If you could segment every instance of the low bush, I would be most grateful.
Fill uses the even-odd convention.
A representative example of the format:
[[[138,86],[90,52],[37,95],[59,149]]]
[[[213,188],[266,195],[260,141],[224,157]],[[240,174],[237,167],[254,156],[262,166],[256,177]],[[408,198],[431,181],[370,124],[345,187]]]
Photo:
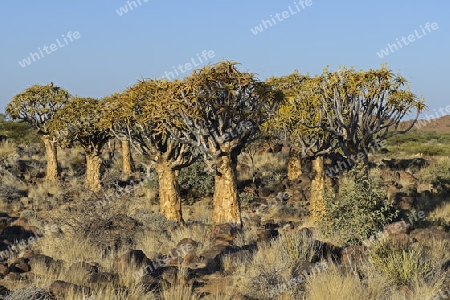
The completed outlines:
[[[397,216],[398,212],[394,209],[393,204],[388,202],[387,193],[381,181],[377,181],[366,175],[364,166],[358,165],[353,169],[344,173],[340,179],[338,195],[330,185],[327,186],[324,194],[326,205],[327,216],[319,221],[319,225],[323,228],[325,235],[337,237],[338,242],[345,244],[358,244],[383,228],[383,226],[389,223]]]
[[[178,179],[179,184],[183,194],[187,196],[184,200],[191,204],[203,197],[208,197],[213,195],[214,191],[214,175],[206,170],[207,166],[203,159],[199,159],[191,165],[181,170]]]
[[[394,243],[387,241],[378,241],[369,251],[369,259],[374,268],[393,282],[398,285],[407,285],[411,284],[413,280],[426,277],[427,274],[433,270],[432,266],[426,256],[422,246],[418,243],[414,244],[404,245]]]

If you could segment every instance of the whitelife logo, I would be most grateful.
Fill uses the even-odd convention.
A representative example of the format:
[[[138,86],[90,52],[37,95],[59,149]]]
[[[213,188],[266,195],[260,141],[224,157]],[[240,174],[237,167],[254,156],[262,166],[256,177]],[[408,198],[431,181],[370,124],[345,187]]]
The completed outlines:
[[[81,37],[80,32],[76,31],[72,33],[72,31],[68,31],[67,35],[62,34],[63,42],[58,38],[56,39],[56,43],[49,45],[51,46],[47,46],[45,45],[42,49],[38,46],[38,52],[32,53],[34,52],[30,52],[30,55],[26,58],[21,61],[19,61],[19,65],[23,68],[24,68],[32,63],[37,61],[44,57],[44,52],[48,55],[69,44],[69,40],[71,42],[78,39]]]
[[[119,16],[123,16],[123,15],[128,13],[128,12],[133,10],[143,5],[142,1],[143,2],[146,3],[150,1],[148,0],[138,0],[134,1],[127,1],[127,5],[124,6],[119,8],[120,9],[116,9],[116,11]]]
[[[397,43],[392,44],[388,43],[387,47],[383,49],[382,49],[378,52],[375,53],[381,58],[385,57],[394,52],[399,50],[399,46],[401,48],[403,47],[401,42],[403,42],[403,45],[406,46],[415,41],[427,35],[427,31],[428,33],[432,33],[431,28],[433,31],[438,29],[439,28],[437,23],[435,22],[431,23],[427,22],[424,29],[421,25],[420,27],[423,35],[422,35],[416,30],[415,29],[413,34],[409,34],[407,38],[403,36],[400,40],[396,38]]]
[[[201,55],[201,57],[197,52],[197,56],[198,60],[191,58],[190,62],[188,62],[183,65],[179,64],[178,67],[172,66],[174,72],[167,72],[166,70],[165,74],[160,78],[162,79],[166,78],[166,79],[170,80],[174,79],[182,74],[183,74],[202,64],[206,63],[209,59],[215,58],[215,54],[213,50],[208,51],[204,50]]]
[[[280,14],[281,13],[276,13],[274,19],[273,15],[270,15],[270,20],[265,20],[263,19],[259,25],[254,27],[250,29],[253,34],[256,35],[263,32],[264,30],[269,28],[277,24],[275,18],[280,22],[298,13],[302,10],[305,10],[307,6],[308,7],[312,5],[312,0],[308,0],[304,1],[303,0],[299,0],[298,3],[294,1],[295,9],[294,9],[290,6],[288,6],[288,10],[284,11]]]

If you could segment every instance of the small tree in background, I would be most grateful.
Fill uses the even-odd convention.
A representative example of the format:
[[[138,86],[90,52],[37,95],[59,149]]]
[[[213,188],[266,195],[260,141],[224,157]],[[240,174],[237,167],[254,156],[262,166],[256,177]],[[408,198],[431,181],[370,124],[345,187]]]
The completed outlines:
[[[116,137],[120,140],[121,144],[122,158],[122,173],[125,175],[131,175],[134,170],[134,166],[132,158],[130,139],[127,133],[125,124],[117,121],[121,118],[126,111],[129,111],[127,106],[123,104],[120,100],[121,95],[118,93],[105,97],[103,100],[105,103],[104,107],[107,111],[106,113],[107,117],[100,123],[106,128],[115,128],[114,132]]]
[[[240,226],[241,220],[236,181],[236,171],[237,157],[245,146],[254,138],[260,124],[266,121],[274,114],[278,101],[282,97],[276,97],[270,86],[257,80],[253,74],[239,71],[236,67],[237,63],[228,61],[224,61],[195,71],[192,75],[185,79],[182,86],[183,98],[178,101],[176,108],[168,110],[172,116],[164,121],[172,135],[178,138],[178,132],[182,132],[182,142],[193,147],[202,153],[209,168],[215,172],[215,187],[213,201],[213,220],[214,224],[231,223]],[[167,107],[168,103],[163,102],[162,107]],[[173,127],[177,128],[177,132],[171,131]]]
[[[320,128],[313,128],[321,118],[319,106],[319,97],[318,93],[319,87],[317,78],[300,75],[297,71],[290,75],[277,78],[273,77],[266,81],[276,89],[282,90],[287,100],[279,108],[275,116],[264,125],[264,130],[276,134],[283,136],[286,141],[290,144],[291,150],[296,156],[290,160],[289,163],[297,162],[302,156],[313,160],[312,164],[313,174],[311,185],[310,208],[312,220],[316,221],[326,215],[326,206],[323,194],[325,186],[325,176],[323,162],[323,155],[327,154],[335,150],[336,146],[332,135]],[[299,164],[295,169],[302,167]],[[297,171],[294,175],[298,175]]]
[[[368,155],[371,148],[378,147],[380,142],[394,135],[406,133],[413,127],[420,114],[426,107],[423,99],[420,99],[410,91],[407,80],[399,75],[395,75],[385,65],[378,70],[356,71],[352,68],[343,68],[335,72],[325,70],[320,78],[319,105],[321,113],[320,120],[313,126],[333,135],[345,155],[355,161],[359,160],[368,166]],[[399,130],[400,123],[404,117],[415,111],[415,118],[405,130]]]
[[[320,174],[318,178],[312,182],[311,207],[313,219],[318,221],[326,207],[323,196],[324,180],[322,155],[340,149],[348,157],[355,161],[359,160],[363,162],[368,173],[368,154],[371,147],[377,146],[379,142],[396,134],[404,133],[411,129],[421,112],[425,107],[422,99],[418,99],[410,90],[405,79],[398,75],[394,75],[384,65],[381,69],[357,72],[353,69],[343,68],[336,72],[324,71],[322,75],[314,78],[303,77],[297,73],[281,78],[272,78],[269,82],[283,91],[289,99],[288,103],[280,108],[276,116],[268,126],[272,126],[274,131],[286,132],[286,137],[294,147],[300,146],[302,153],[316,158],[313,163],[316,177]],[[415,109],[416,117],[409,127],[402,131],[398,129],[402,118]]]
[[[60,141],[63,146],[68,147],[79,145],[85,150],[86,156],[86,185],[92,191],[97,192],[101,189],[100,178],[100,169],[102,161],[101,154],[102,148],[113,136],[110,130],[101,127],[100,122],[104,117],[103,102],[93,98],[86,98],[76,97],[70,102],[56,113],[50,123],[50,128],[54,135]]]
[[[46,179],[52,181],[58,180],[59,172],[57,157],[57,141],[51,137],[51,133],[48,123],[57,111],[67,104],[70,99],[68,91],[54,85],[51,83],[47,85],[34,85],[28,88],[21,93],[13,97],[6,107],[6,112],[12,119],[25,121],[36,130],[44,144],[46,152],[47,169],[46,170]]]
[[[181,198],[177,180],[180,169],[189,166],[196,158],[190,146],[179,142],[176,128],[170,128],[171,135],[163,122],[171,118],[169,112],[178,109],[180,81],[154,80],[145,80],[137,83],[122,93],[115,95],[114,100],[115,104],[109,107],[105,122],[109,124],[115,134],[120,137],[126,136],[131,140],[133,148],[144,156],[156,170],[158,174],[159,184],[160,211],[167,219],[183,223],[181,208]],[[171,122],[177,121],[172,118]]]
[[[298,94],[302,84],[306,77],[295,71],[293,74],[282,77],[272,77],[266,80],[268,84],[281,91],[286,99],[290,99],[291,102],[286,102],[285,105],[281,106],[275,119],[263,126],[264,132],[267,135],[272,139],[285,141],[292,146],[289,147],[289,156],[287,170],[287,175],[289,180],[297,180],[302,174],[302,155],[300,145],[290,134],[291,130],[283,124],[293,121],[289,107],[289,105],[293,105],[296,104],[292,101]]]

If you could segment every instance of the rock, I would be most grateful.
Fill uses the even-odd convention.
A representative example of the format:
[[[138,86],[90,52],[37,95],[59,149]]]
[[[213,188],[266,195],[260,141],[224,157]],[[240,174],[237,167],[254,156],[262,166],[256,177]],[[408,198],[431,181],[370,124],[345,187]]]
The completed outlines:
[[[341,253],[341,262],[345,265],[350,267],[354,266],[358,266],[358,267],[365,263],[367,260],[367,248],[363,246],[350,246],[348,247],[343,249]]]
[[[232,225],[227,223],[228,224],[215,225],[212,230],[211,235],[211,239],[218,239],[223,240],[229,242],[230,245],[233,244],[234,239],[238,231],[236,227]]]
[[[141,284],[143,285],[145,291],[148,292],[158,290],[161,288],[161,284],[160,280],[156,279],[156,278],[149,274],[147,274],[143,276],[141,280]]]
[[[206,264],[204,264],[202,259],[193,252],[191,252],[185,255],[183,262],[183,265],[192,269],[194,269],[206,267]]]
[[[23,262],[16,262],[15,264],[14,262],[10,268],[11,271],[14,272],[21,273],[28,272],[32,269],[31,268],[27,263]]]
[[[7,227],[11,221],[11,218],[7,217],[0,217],[0,234],[3,230],[3,229]]]
[[[101,272],[97,273],[92,273],[87,276],[86,281],[88,284],[107,285],[107,284],[112,283],[115,285],[117,285],[119,281],[119,275],[114,273],[104,272]]]
[[[269,228],[270,229],[263,228],[259,228],[257,231],[258,240],[257,240],[258,242],[269,241],[278,237],[279,233],[278,234],[278,230]]]
[[[21,274],[17,272],[9,272],[11,273],[7,274],[5,278],[9,279],[7,280],[16,281],[20,281],[22,278]]]
[[[2,277],[6,276],[9,272],[9,269],[7,265],[5,264],[0,264],[0,276]]]
[[[195,241],[189,238],[184,238],[178,243],[176,248],[172,249],[167,256],[168,260],[168,265],[178,265],[182,263],[185,256],[189,253],[193,252],[197,249],[198,243]]]
[[[411,230],[411,224],[408,223],[404,221],[398,221],[384,226],[384,230],[385,234],[390,235],[388,236],[399,234],[409,234],[409,233]]]
[[[220,269],[221,262],[221,258],[223,255],[235,252],[240,248],[228,245],[215,245],[210,248],[202,253],[200,257],[206,268],[212,272],[219,271]]]
[[[82,277],[98,272],[98,267],[97,265],[93,265],[85,262],[77,262],[75,263],[74,263],[69,267],[68,272],[70,274],[81,274],[84,276]]]
[[[190,252],[194,252],[196,251],[199,243],[189,238],[183,238],[177,245],[177,249],[179,249],[186,253]]]
[[[258,190],[258,195],[261,197],[266,197],[271,196],[269,195],[273,192],[272,191],[270,188],[266,187],[260,187]]]
[[[443,240],[450,241],[450,233],[440,230],[436,228],[426,228],[422,229],[416,229],[411,232],[410,236],[419,242],[426,245],[432,244],[433,240]]]
[[[5,296],[9,294],[10,292],[7,288],[1,285],[0,286],[0,296]]]
[[[90,294],[90,290],[88,287],[84,287],[70,283],[59,280],[58,280],[56,281],[55,281],[51,284],[49,289],[50,291],[54,296],[63,298],[72,291],[77,292],[81,292],[86,294]]]
[[[142,226],[142,224],[134,219],[124,214],[119,214],[108,220],[112,223],[110,224],[113,229],[118,228],[126,230],[129,230],[130,232],[134,231],[137,227]]]
[[[403,196],[398,199],[396,199],[396,205],[399,209],[404,210],[410,210],[414,208],[416,203],[416,198],[412,196]]]
[[[317,250],[318,258],[330,258],[334,261],[338,261],[339,260],[341,256],[342,248],[334,245],[328,242],[325,242],[315,241],[315,243]]]
[[[41,275],[47,275],[48,272],[57,272],[62,268],[63,264],[63,262],[58,260],[54,260],[54,259],[48,256],[40,254],[35,254],[29,258],[29,264],[31,268],[36,274]],[[44,274],[39,274],[35,271],[37,271],[44,266],[44,270],[42,270]]]
[[[130,250],[125,253],[117,260],[115,262],[115,268],[119,268],[123,270],[125,270],[134,267],[141,267],[147,265],[150,261],[142,250]]]
[[[390,189],[388,192],[388,200],[394,203],[396,207],[397,207],[402,210],[409,210],[413,209],[416,203],[416,197],[406,194],[408,193],[393,191],[395,190]],[[414,194],[414,191],[412,191],[412,194]]]
[[[22,241],[27,242],[27,240],[31,237],[35,238],[36,240],[36,235],[34,232],[27,230],[23,227],[19,226],[9,226],[5,228],[4,228],[1,234],[0,239],[1,240],[7,239],[6,240],[11,242],[11,244],[15,242],[16,241]],[[36,230],[36,227],[31,227],[28,229]],[[34,233],[35,237],[32,237]]]
[[[407,234],[403,233],[399,233],[399,234],[390,235],[389,237],[389,241],[390,239],[392,243],[402,245],[407,245],[415,241]]]
[[[161,278],[167,282],[171,285],[172,285],[176,284],[177,280],[177,269],[173,267],[167,269],[162,273]]]

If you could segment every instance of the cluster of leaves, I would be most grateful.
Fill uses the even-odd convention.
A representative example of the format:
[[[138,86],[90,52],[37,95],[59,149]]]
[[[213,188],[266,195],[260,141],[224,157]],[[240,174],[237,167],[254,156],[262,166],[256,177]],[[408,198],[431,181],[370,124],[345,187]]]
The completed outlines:
[[[385,188],[380,181],[376,181],[367,175],[365,167],[361,165],[357,165],[354,169],[347,171],[344,175],[339,185],[339,191],[338,195],[330,186],[327,186],[324,196],[327,204],[326,208],[328,217],[319,221],[323,227],[326,234],[340,237],[338,238],[344,244],[358,244],[380,230],[396,218],[398,212],[388,200]]]

